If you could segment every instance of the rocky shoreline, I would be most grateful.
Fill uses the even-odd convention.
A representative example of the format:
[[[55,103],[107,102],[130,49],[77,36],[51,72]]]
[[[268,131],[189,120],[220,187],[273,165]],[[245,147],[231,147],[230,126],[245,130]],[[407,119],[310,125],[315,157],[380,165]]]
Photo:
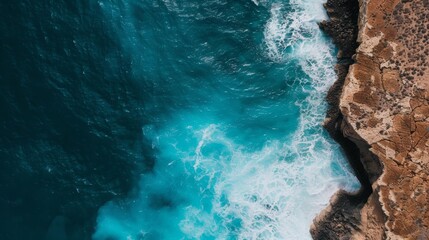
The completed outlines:
[[[330,20],[320,23],[320,27],[331,37],[339,49],[337,69],[338,79],[329,91],[327,100],[330,105],[324,125],[330,134],[343,148],[362,186],[359,192],[352,194],[340,191],[333,196],[328,207],[315,219],[311,231],[313,239],[429,239],[429,209],[425,206],[429,201],[429,102],[429,70],[427,66],[429,59],[429,7],[429,1],[412,2],[407,0],[382,1],[374,0],[328,0],[325,6]]]

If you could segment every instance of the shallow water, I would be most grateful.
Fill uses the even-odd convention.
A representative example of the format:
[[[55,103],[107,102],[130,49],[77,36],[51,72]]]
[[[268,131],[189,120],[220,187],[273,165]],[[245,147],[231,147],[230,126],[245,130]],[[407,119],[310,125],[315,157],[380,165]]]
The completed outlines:
[[[331,140],[321,126],[326,110],[325,95],[335,79],[335,48],[316,23],[326,18],[321,0],[258,1],[244,0],[237,1],[217,0],[201,1],[147,0],[95,1],[102,9],[106,23],[116,34],[126,54],[131,56],[131,74],[141,87],[146,100],[142,107],[148,119],[141,129],[145,141],[150,141],[153,152],[154,168],[150,172],[142,174],[135,188],[128,197],[111,201],[100,209],[93,239],[310,239],[309,227],[315,215],[325,207],[331,195],[338,189],[355,190],[359,185],[348,166],[339,146]]]

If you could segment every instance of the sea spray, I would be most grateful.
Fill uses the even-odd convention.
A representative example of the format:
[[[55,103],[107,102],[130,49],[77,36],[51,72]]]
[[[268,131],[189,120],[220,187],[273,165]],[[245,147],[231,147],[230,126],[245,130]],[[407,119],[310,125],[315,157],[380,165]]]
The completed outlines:
[[[106,15],[115,13],[114,21],[120,21],[117,29],[125,47],[134,55],[135,74],[151,89],[152,100],[144,104],[153,123],[142,126],[143,136],[153,144],[155,164],[153,170],[141,176],[136,192],[129,197],[110,202],[100,209],[94,239],[310,239],[309,227],[316,214],[326,206],[331,195],[340,188],[351,190],[358,188],[357,179],[352,175],[340,148],[329,138],[321,125],[327,108],[323,98],[334,79],[335,48],[318,28],[317,22],[325,18],[321,1],[219,1],[195,1],[180,2],[172,1],[130,1],[125,4],[113,3],[103,5]]]

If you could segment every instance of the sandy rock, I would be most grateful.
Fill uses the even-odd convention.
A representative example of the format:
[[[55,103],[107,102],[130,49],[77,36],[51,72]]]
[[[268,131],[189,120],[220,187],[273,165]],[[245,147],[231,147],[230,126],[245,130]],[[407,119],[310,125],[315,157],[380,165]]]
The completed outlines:
[[[390,1],[370,0],[359,0],[359,33],[357,39],[360,44],[353,59],[356,61],[350,67],[344,82],[339,100],[339,107],[342,124],[348,126],[347,130],[342,129],[344,135],[358,145],[360,153],[370,151],[374,156],[373,161],[379,164],[360,158],[370,177],[372,193],[367,200],[353,206],[354,216],[359,215],[358,224],[355,218],[344,220],[343,225],[350,225],[351,221],[354,227],[349,233],[325,226],[334,214],[323,212],[325,218],[316,220],[312,232],[314,239],[325,239],[321,236],[332,236],[337,239],[429,239],[429,89],[429,0],[420,1],[394,0]],[[328,211],[337,209],[338,200]],[[378,165],[383,166],[380,173]],[[351,210],[337,210],[342,212]]]

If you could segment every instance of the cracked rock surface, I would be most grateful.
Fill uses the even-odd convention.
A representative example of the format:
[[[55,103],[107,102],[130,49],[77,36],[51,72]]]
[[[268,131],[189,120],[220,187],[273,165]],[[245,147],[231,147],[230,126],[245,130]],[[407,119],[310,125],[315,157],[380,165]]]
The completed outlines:
[[[339,100],[339,107],[342,117],[342,133],[358,145],[362,155],[362,146],[366,145],[369,151],[377,160],[360,158],[371,181],[372,192],[365,204],[355,204],[353,210],[347,210],[352,218],[348,218],[347,211],[341,210],[342,221],[352,221],[352,224],[344,222],[343,232],[332,227],[322,235],[313,229],[313,238],[322,239],[324,235],[340,239],[429,239],[429,0],[416,1],[404,0],[359,0],[358,39],[359,46],[353,58],[354,62],[350,67],[344,82]],[[331,206],[316,221],[316,225],[322,222],[320,218],[332,217],[329,213],[338,208],[338,200],[345,197],[338,193],[331,202]]]

